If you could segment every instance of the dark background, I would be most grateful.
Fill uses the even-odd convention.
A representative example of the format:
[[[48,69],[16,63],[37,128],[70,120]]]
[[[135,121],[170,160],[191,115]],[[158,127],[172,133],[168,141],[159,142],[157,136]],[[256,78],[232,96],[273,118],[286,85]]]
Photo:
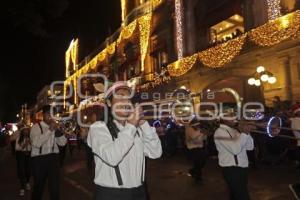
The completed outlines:
[[[0,14],[1,18],[1,43],[0,86],[0,121],[5,122],[13,121],[22,104],[27,103],[31,105],[35,102],[37,94],[45,85],[57,80],[64,80],[65,70],[65,53],[72,39],[78,37],[80,45],[79,50],[80,61],[90,53],[120,26],[121,15],[120,0],[7,0],[1,2]]]

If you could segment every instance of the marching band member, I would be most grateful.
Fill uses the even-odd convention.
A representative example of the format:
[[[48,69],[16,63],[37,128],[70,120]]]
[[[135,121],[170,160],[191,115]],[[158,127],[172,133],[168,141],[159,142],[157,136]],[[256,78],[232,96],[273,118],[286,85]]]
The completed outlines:
[[[30,185],[31,169],[31,155],[30,157],[31,151],[30,131],[30,127],[29,127],[25,125],[20,125],[20,129],[14,133],[11,137],[11,140],[15,140],[16,162],[17,160],[17,174],[20,181],[20,182],[21,187],[19,195],[24,197],[25,193],[25,189],[30,191],[31,187]]]
[[[216,131],[214,137],[216,146],[218,153],[219,164],[222,169],[223,175],[228,186],[230,191],[230,200],[249,200],[250,196],[248,190],[248,178],[247,169],[249,165],[247,155],[247,150],[253,150],[254,148],[253,140],[250,134],[250,129],[245,126],[244,132],[240,133],[236,128],[237,123],[232,116],[227,116],[222,119],[220,126]]]
[[[43,121],[34,125],[31,130],[30,135],[32,143],[32,149],[31,153],[33,168],[33,175],[34,183],[32,196],[32,200],[41,200],[43,196],[43,190],[48,178],[49,191],[51,200],[59,200],[59,184],[60,186],[59,178],[59,174],[60,169],[59,164],[59,150],[58,146],[65,146],[67,141],[62,132],[58,130],[58,125],[51,117],[50,111],[51,107],[49,105],[43,107]]]
[[[199,130],[195,127],[193,127],[191,123],[183,123],[185,127],[185,140],[188,151],[188,153],[190,160],[192,160],[193,164],[193,168],[189,171],[189,173],[195,181],[197,183],[201,183],[202,181],[202,170],[205,165],[207,157],[207,153],[205,147],[205,145],[206,135]]]
[[[154,159],[159,158],[162,153],[161,144],[155,129],[150,127],[147,121],[141,120],[142,110],[138,107],[130,111],[126,105],[131,104],[129,96],[132,91],[125,82],[116,82],[106,91],[105,95],[106,103],[108,107],[108,117],[105,123],[98,121],[91,126],[88,135],[88,144],[92,149],[95,156],[95,161],[96,165],[94,181],[96,185],[96,190],[95,199],[100,200],[142,200],[146,199],[146,189],[144,185],[145,165],[145,156]]]

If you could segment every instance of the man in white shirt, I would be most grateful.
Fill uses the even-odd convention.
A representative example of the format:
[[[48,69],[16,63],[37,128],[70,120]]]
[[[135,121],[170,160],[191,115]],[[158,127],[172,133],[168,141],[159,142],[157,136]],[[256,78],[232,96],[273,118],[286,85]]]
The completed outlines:
[[[228,118],[231,116],[227,116],[226,121],[224,117],[221,121],[220,127],[216,131],[214,137],[216,146],[218,153],[219,164],[222,169],[223,175],[228,186],[230,191],[230,200],[249,200],[250,196],[248,190],[248,180],[247,169],[249,165],[247,155],[247,150],[253,150],[254,146],[252,137],[250,135],[250,130],[245,129],[245,130],[242,134],[236,129],[237,123],[233,118]]]
[[[43,112],[43,121],[35,124],[31,129],[30,136],[32,143],[32,149],[31,153],[33,169],[33,174],[34,184],[32,196],[32,200],[41,200],[43,197],[43,193],[44,187],[48,179],[49,188],[50,200],[59,200],[59,184],[60,186],[59,178],[59,174],[60,169],[59,164],[59,146],[65,146],[67,141],[62,132],[58,130],[58,125],[51,117],[50,111],[51,107],[49,106],[44,106],[42,110]]]
[[[162,151],[161,144],[154,128],[150,127],[147,121],[141,120],[142,112],[139,108],[135,108],[134,112],[129,110],[127,106],[131,104],[129,97],[131,90],[124,82],[117,82],[109,88],[105,95],[108,108],[108,118],[106,122],[96,121],[90,128],[87,141],[93,151],[96,165],[95,172],[95,177],[94,181],[96,185],[96,189],[95,200],[146,200],[146,194],[144,185],[145,169],[145,156],[153,159],[161,157]]]

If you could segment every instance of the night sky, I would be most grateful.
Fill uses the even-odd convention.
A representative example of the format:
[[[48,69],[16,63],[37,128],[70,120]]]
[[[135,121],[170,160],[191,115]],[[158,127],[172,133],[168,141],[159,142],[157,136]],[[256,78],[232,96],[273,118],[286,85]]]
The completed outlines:
[[[112,33],[120,27],[120,0],[61,0],[57,1],[49,0],[10,0],[7,6],[2,5],[0,9],[1,15],[1,43],[0,90],[1,94],[0,99],[0,121],[13,121],[22,104],[26,102],[31,106],[35,102],[37,94],[45,85],[57,80],[64,80],[65,69],[64,56],[67,49],[72,39],[78,37],[80,42],[79,53],[81,59],[88,55]]]

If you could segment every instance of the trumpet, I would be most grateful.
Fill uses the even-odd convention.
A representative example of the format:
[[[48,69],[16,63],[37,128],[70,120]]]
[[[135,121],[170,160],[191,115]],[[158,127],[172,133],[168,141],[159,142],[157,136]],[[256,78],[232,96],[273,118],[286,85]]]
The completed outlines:
[[[59,120],[55,122],[58,124],[58,129],[67,134],[71,134],[76,130],[77,126],[77,122],[73,119],[70,119],[66,120]]]
[[[195,112],[194,107],[194,98],[202,96],[203,92],[196,93],[192,93],[188,90],[181,88],[174,90],[171,97],[166,99],[150,101],[151,102],[142,102],[140,105],[144,108],[145,106],[143,119],[147,120],[156,119],[162,119],[171,117],[176,119],[185,120],[191,120],[193,117]],[[231,88],[224,88],[220,90],[212,91],[210,92],[217,93],[229,93],[233,96],[236,101],[237,109],[240,110],[242,103],[241,98],[238,93],[238,92]],[[196,112],[200,115],[206,115],[210,113],[206,111]],[[158,107],[160,108],[158,112]],[[159,112],[159,115],[156,114]]]
[[[150,106],[162,104],[167,108],[162,110],[158,116],[155,109],[156,107],[148,109],[144,109],[144,113],[142,119],[147,120],[159,119],[172,118],[176,120],[186,122],[184,123],[189,123],[193,120],[195,111],[194,110],[194,98],[202,95],[202,92],[198,93],[192,94],[187,90],[181,88],[174,91],[171,98],[160,100],[155,100],[151,102],[144,102],[140,104],[143,106],[152,105]],[[244,123],[244,125],[252,125],[256,128],[251,129],[251,133],[264,134],[271,138],[278,137],[295,140],[300,140],[292,136],[283,135],[281,130],[300,131],[299,130],[283,127],[283,123],[281,118],[276,116],[271,116],[267,122],[263,123],[255,121]],[[212,135],[219,125],[219,118],[214,120],[201,120],[191,123],[192,126],[202,129],[208,130]],[[230,93],[234,98],[236,102],[237,109],[241,109],[242,103],[242,99],[239,95],[238,92],[231,88],[223,88],[223,89],[211,92],[219,93]],[[206,111],[196,113],[202,115],[206,115],[210,113]],[[184,94],[178,97],[176,93]]]

